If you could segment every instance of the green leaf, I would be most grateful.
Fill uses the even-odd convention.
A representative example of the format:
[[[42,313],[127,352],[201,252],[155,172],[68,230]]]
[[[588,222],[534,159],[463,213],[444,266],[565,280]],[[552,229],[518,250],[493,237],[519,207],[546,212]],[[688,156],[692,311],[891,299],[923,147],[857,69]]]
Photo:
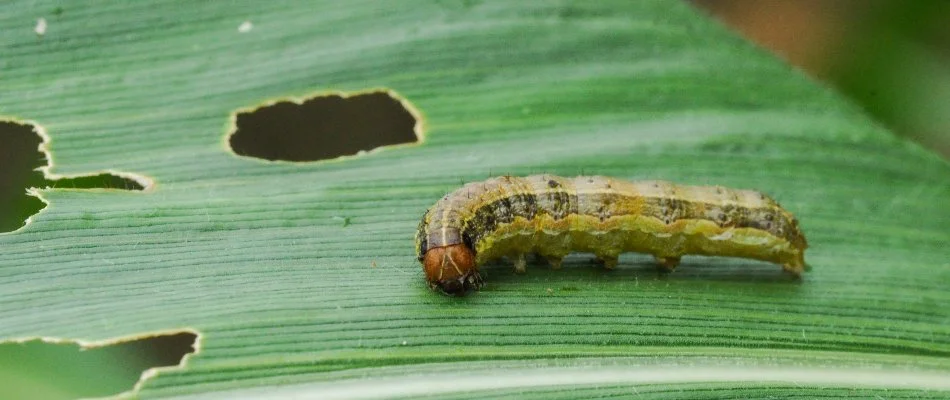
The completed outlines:
[[[45,189],[38,192],[49,205],[21,230],[0,235],[0,340],[48,337],[93,342],[187,328],[200,332],[200,349],[182,368],[161,371],[142,385],[139,396],[267,396],[413,397],[417,396],[573,398],[638,394],[653,398],[747,397],[818,393],[837,397],[904,396],[941,397],[950,389],[950,245],[950,163],[894,137],[839,96],[676,1],[514,2],[465,0],[417,2],[105,2],[19,2],[0,5],[0,115],[35,121],[49,134],[53,177],[117,171],[154,182],[146,191]],[[414,231],[426,207],[461,184],[499,174],[589,174],[757,189],[770,194],[798,216],[811,245],[805,257],[812,269],[800,283],[783,276],[778,266],[744,260],[690,257],[671,276],[658,276],[648,256],[626,255],[616,271],[599,270],[584,254],[570,258],[561,272],[536,266],[519,276],[503,265],[486,267],[487,288],[467,298],[447,298],[427,290],[413,252]],[[360,91],[391,88],[424,114],[424,142],[323,163],[266,162],[230,153],[225,140],[232,112],[271,100],[332,91]],[[49,23],[42,37],[31,30],[39,16]],[[245,20],[254,24],[250,32],[237,31]]]

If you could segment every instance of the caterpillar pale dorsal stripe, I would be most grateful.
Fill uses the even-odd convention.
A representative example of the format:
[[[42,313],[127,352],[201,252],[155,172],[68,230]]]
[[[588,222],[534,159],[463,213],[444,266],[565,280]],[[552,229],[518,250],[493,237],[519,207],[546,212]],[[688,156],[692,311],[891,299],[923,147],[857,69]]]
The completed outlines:
[[[654,255],[661,266],[673,270],[682,256],[687,254],[739,257],[774,262],[797,276],[804,271],[804,254],[807,244],[794,216],[769,197],[756,191],[731,189],[717,186],[685,186],[663,181],[644,181],[632,182],[599,176],[561,177],[549,175],[535,175],[526,177],[505,176],[468,184],[439,200],[423,217],[416,238],[416,250],[430,287],[448,294],[462,294],[483,284],[477,266],[502,257],[512,258],[518,273],[525,270],[525,253],[536,253],[547,259],[555,269],[560,267],[562,257],[573,251],[594,253],[608,269],[616,266],[619,253],[640,252]]]

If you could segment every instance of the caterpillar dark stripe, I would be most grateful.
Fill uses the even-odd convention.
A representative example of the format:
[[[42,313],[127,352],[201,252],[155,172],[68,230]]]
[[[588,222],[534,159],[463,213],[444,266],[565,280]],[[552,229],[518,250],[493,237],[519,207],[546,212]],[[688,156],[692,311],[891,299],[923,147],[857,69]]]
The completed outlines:
[[[547,259],[554,268],[560,267],[561,259],[572,251],[591,252],[609,269],[616,265],[619,254],[632,251],[654,255],[662,267],[673,269],[686,254],[751,258],[781,264],[785,270],[799,276],[804,270],[804,253],[807,243],[794,216],[769,197],[756,191],[732,189],[714,186],[685,186],[662,181],[644,181],[632,182],[599,176],[567,178],[549,175],[536,175],[525,177],[505,176],[468,184],[439,200],[423,217],[416,236],[416,250],[430,287],[448,294],[462,294],[483,284],[477,266],[501,257],[513,258],[516,271],[523,272],[526,266],[525,253],[536,253]]]

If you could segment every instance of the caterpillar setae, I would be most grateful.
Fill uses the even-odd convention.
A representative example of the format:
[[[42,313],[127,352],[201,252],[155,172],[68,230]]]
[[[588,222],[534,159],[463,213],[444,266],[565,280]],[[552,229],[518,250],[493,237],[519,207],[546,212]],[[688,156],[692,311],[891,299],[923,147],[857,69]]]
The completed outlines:
[[[536,175],[524,177],[505,176],[467,184],[442,198],[424,214],[416,236],[416,250],[430,287],[448,294],[459,295],[483,285],[478,266],[505,256],[513,260],[516,271],[525,272],[525,253],[535,253],[546,259],[555,268],[559,268],[563,257],[572,251],[591,252],[608,268],[616,266],[619,254],[630,251],[653,254],[661,266],[671,270],[679,263],[681,256],[689,254],[751,258],[781,264],[785,270],[799,276],[804,270],[804,254],[807,244],[795,217],[771,198],[759,192],[712,186],[685,186],[663,181],[628,181],[599,176],[560,177],[549,175]]]

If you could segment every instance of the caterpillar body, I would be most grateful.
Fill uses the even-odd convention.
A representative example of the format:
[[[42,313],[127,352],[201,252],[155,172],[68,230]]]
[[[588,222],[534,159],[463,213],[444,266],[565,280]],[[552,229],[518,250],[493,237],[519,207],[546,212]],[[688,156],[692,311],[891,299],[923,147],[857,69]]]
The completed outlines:
[[[546,259],[555,268],[559,268],[563,257],[573,251],[593,253],[608,269],[616,266],[619,255],[625,251],[653,254],[662,268],[672,269],[688,254],[750,258],[781,264],[785,270],[799,276],[804,270],[804,253],[807,243],[795,217],[771,198],[759,192],[712,186],[685,186],[663,181],[628,181],[600,176],[583,176],[568,178],[550,175],[536,175],[524,177],[505,176],[467,184],[439,200],[423,217],[416,236],[416,251],[430,287],[448,294],[459,295],[483,285],[478,266],[503,257],[513,259],[516,271],[525,272],[525,253],[535,253]]]

